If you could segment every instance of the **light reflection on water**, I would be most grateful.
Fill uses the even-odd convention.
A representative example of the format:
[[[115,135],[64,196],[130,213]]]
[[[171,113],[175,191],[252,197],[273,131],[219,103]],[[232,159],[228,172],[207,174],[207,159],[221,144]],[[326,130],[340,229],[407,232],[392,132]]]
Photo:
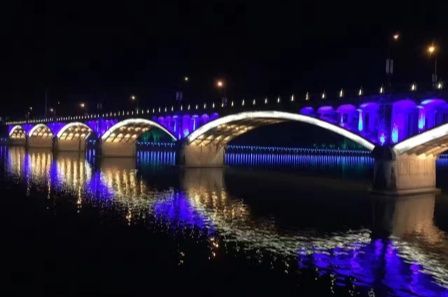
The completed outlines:
[[[436,197],[432,194],[428,194],[396,200],[378,197],[361,197],[369,200],[372,213],[372,225],[342,226],[330,231],[281,225],[276,215],[256,214],[253,210],[257,205],[235,194],[224,170],[220,169],[190,169],[165,175],[162,183],[152,181],[153,174],[164,175],[166,165],[173,165],[175,160],[173,152],[140,153],[137,161],[130,159],[105,159],[98,162],[91,154],[86,158],[78,154],[62,153],[54,156],[48,151],[26,151],[22,148],[11,147],[8,151],[3,146],[0,151],[8,174],[18,182],[25,184],[28,195],[32,195],[33,187],[46,189],[49,198],[57,193],[75,197],[78,211],[86,204],[114,209],[131,225],[137,220],[153,220],[166,226],[168,230],[199,230],[210,242],[210,259],[221,253],[241,253],[260,262],[281,262],[285,271],[312,269],[319,276],[330,275],[333,280],[331,286],[368,288],[380,296],[386,291],[398,296],[406,296],[413,294],[420,296],[448,296],[443,286],[448,287],[448,237],[435,225],[433,220]],[[343,163],[340,158],[304,157],[301,161],[295,156],[296,164],[305,167],[331,166],[336,169]],[[361,165],[370,168],[371,163],[363,157],[351,156],[348,162],[354,164],[359,157]],[[297,209],[298,216],[309,210]],[[289,267],[291,258],[298,267]]]

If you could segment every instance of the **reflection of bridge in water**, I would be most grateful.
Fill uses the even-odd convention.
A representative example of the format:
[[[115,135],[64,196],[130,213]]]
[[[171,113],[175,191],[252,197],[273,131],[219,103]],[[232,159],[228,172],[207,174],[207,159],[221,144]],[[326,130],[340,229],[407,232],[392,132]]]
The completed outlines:
[[[181,172],[181,190],[155,185],[144,178],[144,174],[130,159],[115,159],[103,160],[97,169],[83,157],[76,154],[59,154],[54,158],[50,152],[38,151],[25,152],[24,148],[10,148],[8,152],[8,170],[28,185],[28,192],[34,186],[46,187],[50,196],[56,192],[68,192],[75,197],[80,211],[85,203],[103,207],[110,207],[122,214],[131,225],[133,221],[152,217],[161,223],[183,230],[194,228],[207,235],[211,243],[213,255],[221,249],[235,248],[241,251],[259,251],[260,261],[269,261],[273,258],[296,258],[300,267],[316,268],[320,275],[335,274],[336,284],[355,278],[357,284],[368,286],[383,282],[398,295],[409,289],[406,285],[412,281],[414,293],[442,294],[442,289],[432,283],[431,276],[440,284],[448,287],[448,260],[445,255],[448,244],[447,235],[436,227],[433,220],[435,200],[434,193],[394,200],[377,198],[372,199],[374,213],[371,229],[358,229],[321,233],[298,230],[281,230],[274,217],[258,218],[252,214],[250,205],[243,200],[232,195],[227,188],[223,169],[188,169]],[[391,239],[379,239],[377,234],[389,234]]]

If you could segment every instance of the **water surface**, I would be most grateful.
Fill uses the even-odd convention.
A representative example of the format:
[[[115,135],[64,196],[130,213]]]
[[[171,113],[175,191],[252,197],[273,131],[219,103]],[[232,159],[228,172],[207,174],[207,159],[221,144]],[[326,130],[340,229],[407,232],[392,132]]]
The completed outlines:
[[[241,154],[227,154],[226,163],[233,165],[223,169],[187,169],[174,166],[174,152],[139,152],[137,159],[96,159],[93,151],[85,155],[30,151],[15,147],[0,147],[0,181],[3,193],[1,200],[3,242],[5,249],[2,255],[2,295],[113,296],[152,295],[156,293],[219,296],[273,295],[352,296],[448,296],[448,249],[447,230],[448,200],[446,196],[429,194],[398,199],[370,196],[368,189],[373,161],[367,156],[253,156]],[[442,159],[439,163],[439,184],[443,189],[446,166]]]

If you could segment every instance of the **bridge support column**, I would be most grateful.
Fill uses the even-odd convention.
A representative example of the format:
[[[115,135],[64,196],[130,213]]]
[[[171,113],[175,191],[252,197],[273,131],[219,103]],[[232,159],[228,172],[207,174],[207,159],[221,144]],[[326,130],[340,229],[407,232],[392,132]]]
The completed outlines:
[[[224,167],[224,159],[225,147],[213,144],[201,145],[190,144],[180,145],[177,155],[177,163],[186,167]]]
[[[100,143],[101,153],[102,157],[129,157],[133,158],[136,157],[136,143],[134,142],[102,142]]]
[[[52,149],[53,147],[53,138],[51,137],[28,137],[27,142],[27,147],[30,148],[37,148]]]
[[[66,152],[81,152],[85,151],[86,147],[86,140],[79,138],[77,139],[69,139],[71,140],[63,139],[59,139],[55,140],[55,151]]]
[[[9,145],[16,146],[26,146],[26,144],[27,142],[25,138],[9,138],[8,143]]]
[[[402,155],[396,156],[392,148],[382,147],[378,147],[372,152],[375,159],[374,166],[373,192],[388,195],[401,195],[432,192],[439,191],[436,187],[436,172],[435,167],[436,157],[431,155]]]

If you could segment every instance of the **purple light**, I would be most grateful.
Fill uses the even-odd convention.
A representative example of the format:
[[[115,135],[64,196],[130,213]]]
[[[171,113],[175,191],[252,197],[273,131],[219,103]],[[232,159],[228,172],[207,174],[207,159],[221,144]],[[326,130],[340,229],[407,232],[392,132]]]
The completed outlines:
[[[313,107],[311,107],[307,106],[309,107],[304,107],[300,109],[299,114],[310,116],[314,116],[315,115]]]

